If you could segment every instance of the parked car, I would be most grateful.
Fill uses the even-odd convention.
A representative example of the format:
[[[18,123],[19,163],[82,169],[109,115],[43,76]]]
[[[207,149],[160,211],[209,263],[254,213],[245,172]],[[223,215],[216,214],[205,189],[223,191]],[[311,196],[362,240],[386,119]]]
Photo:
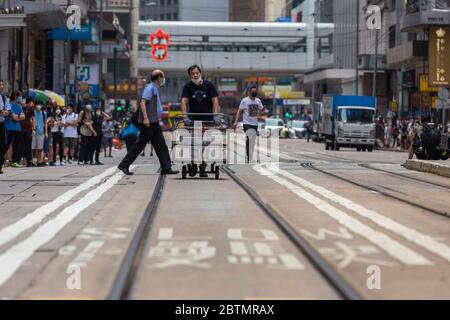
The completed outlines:
[[[307,122],[306,120],[294,120],[290,122],[290,126],[289,127],[294,131],[294,135],[298,138],[304,138],[306,129],[304,126]]]
[[[285,125],[282,119],[276,118],[270,118],[265,120],[264,134],[268,137],[272,136],[274,134],[280,137],[284,136],[285,134],[282,135],[282,130],[286,129],[285,128]]]

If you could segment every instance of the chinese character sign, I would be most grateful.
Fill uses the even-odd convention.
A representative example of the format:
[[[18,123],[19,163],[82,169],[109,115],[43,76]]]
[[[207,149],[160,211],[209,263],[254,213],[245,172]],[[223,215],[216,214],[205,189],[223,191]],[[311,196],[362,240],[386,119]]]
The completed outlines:
[[[450,56],[447,55],[450,49],[450,28],[438,27],[430,27],[429,42],[429,84],[432,86],[445,86],[450,84]]]
[[[170,40],[170,34],[166,33],[165,34],[163,29],[158,28],[155,33],[151,33],[150,35],[151,55],[153,59],[153,61],[158,62],[163,62],[168,56],[168,51]]]

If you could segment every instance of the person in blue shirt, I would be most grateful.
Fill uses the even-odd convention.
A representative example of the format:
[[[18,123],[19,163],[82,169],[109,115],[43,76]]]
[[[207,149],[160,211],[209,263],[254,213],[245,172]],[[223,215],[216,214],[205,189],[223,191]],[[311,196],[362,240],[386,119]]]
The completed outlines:
[[[5,125],[7,133],[7,138],[6,149],[7,151],[12,143],[13,149],[13,154],[12,158],[11,167],[15,167],[17,168],[21,167],[20,163],[22,152],[23,145],[20,121],[26,119],[21,105],[18,101],[21,94],[18,92],[14,92],[10,97],[10,107],[11,109],[9,115],[5,120]]]
[[[4,163],[6,151],[6,130],[5,125],[4,123],[7,116],[9,116],[10,108],[9,98],[7,96],[2,94],[2,93],[4,89],[4,82],[1,78],[0,81],[0,174],[3,174],[2,168]]]
[[[127,175],[132,175],[133,173],[129,171],[129,166],[132,164],[145,148],[146,144],[150,141],[158,157],[161,167],[161,174],[178,174],[178,171],[172,171],[170,155],[159,122],[161,116],[163,111],[160,95],[160,86],[164,85],[165,81],[164,73],[160,70],[156,69],[151,74],[151,83],[145,87],[138,111],[138,124],[140,133],[137,141],[118,166],[118,169],[122,171]]]

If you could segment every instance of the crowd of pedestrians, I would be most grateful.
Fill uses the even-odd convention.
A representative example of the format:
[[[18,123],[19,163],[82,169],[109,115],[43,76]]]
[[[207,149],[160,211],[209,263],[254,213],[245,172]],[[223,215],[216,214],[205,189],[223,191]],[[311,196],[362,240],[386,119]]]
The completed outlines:
[[[112,157],[113,138],[118,134],[119,124],[111,119],[111,116],[104,112],[99,108],[93,108],[92,104],[88,101],[78,114],[72,105],[61,107],[49,101],[45,102],[24,97],[21,92],[14,92],[9,95],[3,94],[4,86],[3,81],[0,79],[0,173],[3,173],[2,168],[7,166],[14,168],[26,167],[61,166],[74,163],[80,164],[101,165],[100,156],[103,148],[105,157]]]

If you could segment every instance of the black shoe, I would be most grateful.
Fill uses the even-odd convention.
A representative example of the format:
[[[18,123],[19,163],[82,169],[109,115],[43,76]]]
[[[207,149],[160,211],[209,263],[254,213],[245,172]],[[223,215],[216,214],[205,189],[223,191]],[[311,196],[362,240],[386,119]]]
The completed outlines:
[[[102,162],[98,161],[94,163],[96,164],[94,165],[104,165]]]
[[[161,175],[175,175],[179,173],[179,171],[170,169],[165,169],[167,170],[161,170]]]
[[[35,166],[34,163],[30,162],[28,162],[26,166],[27,167],[34,167]]]
[[[56,166],[56,165],[53,161],[52,163],[51,161],[50,166]]]
[[[3,169],[0,169],[0,174],[1,174],[5,173],[1,170]]]
[[[128,168],[124,168],[118,167],[118,169],[122,171],[125,175],[133,175],[134,173],[129,171],[129,170]]]
[[[200,175],[199,176],[203,178],[207,178],[209,176],[205,173],[200,173]]]

